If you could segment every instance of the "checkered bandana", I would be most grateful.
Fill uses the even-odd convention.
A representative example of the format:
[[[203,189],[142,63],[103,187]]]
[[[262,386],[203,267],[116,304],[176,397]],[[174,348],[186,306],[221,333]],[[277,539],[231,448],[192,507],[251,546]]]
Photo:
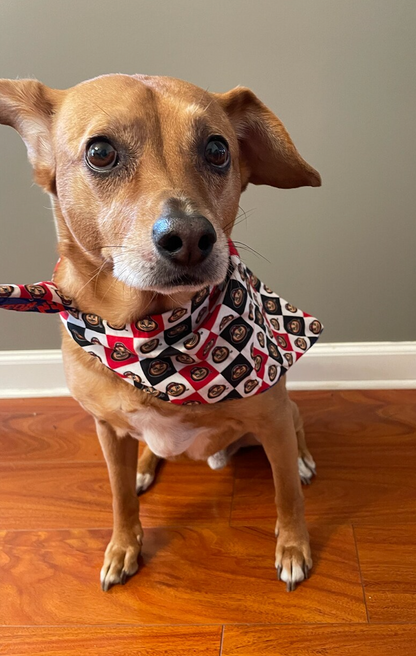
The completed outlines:
[[[129,325],[113,325],[95,314],[81,312],[72,306],[72,301],[61,294],[53,282],[43,282],[32,285],[0,285],[0,307],[6,309],[47,313],[59,312],[67,331],[81,348],[134,386],[162,400],[181,405],[193,405],[247,397],[263,392],[278,382],[280,378],[318,339],[323,329],[321,322],[286,302],[260,281],[241,261],[234,245],[230,241],[230,264],[226,280],[221,285],[199,291],[188,304],[162,314],[149,316]]]

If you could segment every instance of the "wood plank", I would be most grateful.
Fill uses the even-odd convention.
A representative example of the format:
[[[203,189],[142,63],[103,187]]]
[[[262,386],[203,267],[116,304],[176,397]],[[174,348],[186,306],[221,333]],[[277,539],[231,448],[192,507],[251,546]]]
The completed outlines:
[[[415,656],[416,626],[370,626],[366,625],[282,627],[270,626],[225,626],[222,656],[358,656]]]
[[[96,461],[103,462],[103,457],[96,433],[93,419],[71,398],[62,397],[53,399],[0,399],[0,452],[2,465],[9,462],[62,461]]]
[[[355,528],[355,533],[370,622],[394,623],[407,622],[416,624],[416,571],[415,567],[416,553],[416,524],[401,526],[390,522],[383,527],[373,526],[360,526]]]
[[[416,481],[414,474],[416,467],[416,390],[380,390],[378,391],[314,392],[291,394],[298,402],[304,418],[308,445],[317,463],[318,475],[310,487],[304,488],[307,516],[310,522],[345,523],[378,523],[383,525],[387,522],[413,523],[416,513]],[[269,463],[260,447],[240,452],[235,458],[236,480],[231,525],[273,525],[275,520],[274,493]]]
[[[127,656],[195,656],[218,656],[220,650],[221,634],[221,627],[210,626],[180,627],[171,626],[153,627],[136,627],[102,628],[85,626],[72,628],[34,627],[8,628],[0,627],[0,652],[13,656],[73,656]]]
[[[40,532],[12,531],[1,534],[0,551],[0,616],[3,625],[71,625],[80,624],[103,625],[126,624],[218,624],[239,622],[260,623],[348,623],[367,622],[352,532],[350,528],[320,530],[313,538],[316,563],[313,576],[290,595],[277,580],[274,565],[275,538],[271,532],[245,528],[179,528],[173,529],[146,529],[140,572],[123,587],[117,586],[108,593],[100,592],[99,573],[106,544],[110,537],[110,531],[94,530],[48,531]]]
[[[11,463],[0,467],[0,529],[77,528],[112,527],[111,493],[105,463],[88,462],[44,463]],[[203,462],[182,461],[165,463],[154,486],[141,496],[140,515],[143,526],[180,525],[190,525],[217,522],[228,524],[233,490],[233,469],[229,467],[219,472],[214,472]]]

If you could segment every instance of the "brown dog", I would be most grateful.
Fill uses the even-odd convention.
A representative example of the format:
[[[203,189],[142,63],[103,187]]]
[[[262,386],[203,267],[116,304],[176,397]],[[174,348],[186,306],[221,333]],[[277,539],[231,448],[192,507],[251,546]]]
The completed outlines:
[[[225,278],[228,262],[227,242],[237,213],[240,194],[250,182],[284,188],[320,185],[320,175],[301,158],[281,122],[248,88],[237,88],[225,94],[209,93],[189,83],[166,77],[111,75],[90,80],[65,91],[53,90],[34,80],[0,81],[0,122],[18,130],[25,142],[37,182],[50,194],[54,209],[61,262],[55,279],[60,289],[83,312],[105,318],[111,325],[122,325],[181,306],[203,287],[220,283]],[[137,485],[142,491],[152,482],[158,457],[169,457],[184,453],[194,459],[207,459],[213,468],[222,466],[239,446],[261,442],[272,467],[278,514],[276,561],[279,576],[290,590],[307,576],[312,564],[299,475],[308,482],[315,465],[308,451],[297,407],[287,397],[284,379],[263,394],[213,405],[179,407],[159,400],[126,383],[81,349],[65,332],[63,336],[63,352],[68,385],[73,395],[95,419],[99,438],[107,462],[113,495],[114,527],[100,576],[104,591],[135,573],[143,535],[139,519],[136,486],[138,439],[148,444],[138,466]],[[161,217],[174,224],[183,244],[175,259],[165,257],[155,238],[155,224]],[[201,235],[208,247],[199,249]]]

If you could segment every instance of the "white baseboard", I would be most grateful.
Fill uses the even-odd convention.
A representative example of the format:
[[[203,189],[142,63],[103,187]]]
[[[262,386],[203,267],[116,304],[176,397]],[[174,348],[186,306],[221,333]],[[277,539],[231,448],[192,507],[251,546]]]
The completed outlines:
[[[347,343],[317,344],[288,374],[288,388],[292,390],[359,389],[388,389],[407,388],[416,389],[416,342],[369,342],[367,343]],[[60,350],[27,350],[25,351],[0,351],[0,398],[63,396],[69,395],[65,380]]]

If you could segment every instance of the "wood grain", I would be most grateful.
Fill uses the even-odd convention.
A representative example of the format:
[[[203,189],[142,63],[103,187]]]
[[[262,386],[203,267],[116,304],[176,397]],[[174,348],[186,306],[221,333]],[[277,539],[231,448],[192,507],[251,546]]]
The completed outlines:
[[[385,626],[377,627],[361,625],[350,626],[309,626],[299,627],[255,626],[225,626],[222,656],[415,656],[416,627],[400,626]]]
[[[202,626],[188,627],[165,626],[167,627],[120,627],[116,628],[80,627],[69,628],[65,627],[54,628],[50,627],[35,628],[31,627],[9,628],[0,627],[0,652],[13,656],[94,656],[185,656],[218,656],[221,642],[221,627]]]
[[[313,536],[316,565],[313,577],[290,596],[277,581],[274,566],[275,537],[271,532],[247,528],[180,528],[147,529],[145,535],[140,572],[123,587],[116,587],[106,594],[101,592],[98,578],[104,550],[111,531],[92,530],[35,532],[17,531],[5,532],[1,536],[0,616],[4,625],[147,624],[218,624],[239,622],[266,623],[313,623],[366,622],[366,617],[353,537],[351,528],[331,529]]]
[[[403,622],[416,623],[416,524],[403,526],[395,524],[390,524],[383,527],[365,526],[356,527],[355,532],[370,622],[396,623]]]
[[[32,463],[36,461],[96,461],[103,462],[103,457],[96,435],[93,419],[71,398],[62,397],[54,399],[52,403],[50,399],[0,399],[0,463],[28,461]]]

